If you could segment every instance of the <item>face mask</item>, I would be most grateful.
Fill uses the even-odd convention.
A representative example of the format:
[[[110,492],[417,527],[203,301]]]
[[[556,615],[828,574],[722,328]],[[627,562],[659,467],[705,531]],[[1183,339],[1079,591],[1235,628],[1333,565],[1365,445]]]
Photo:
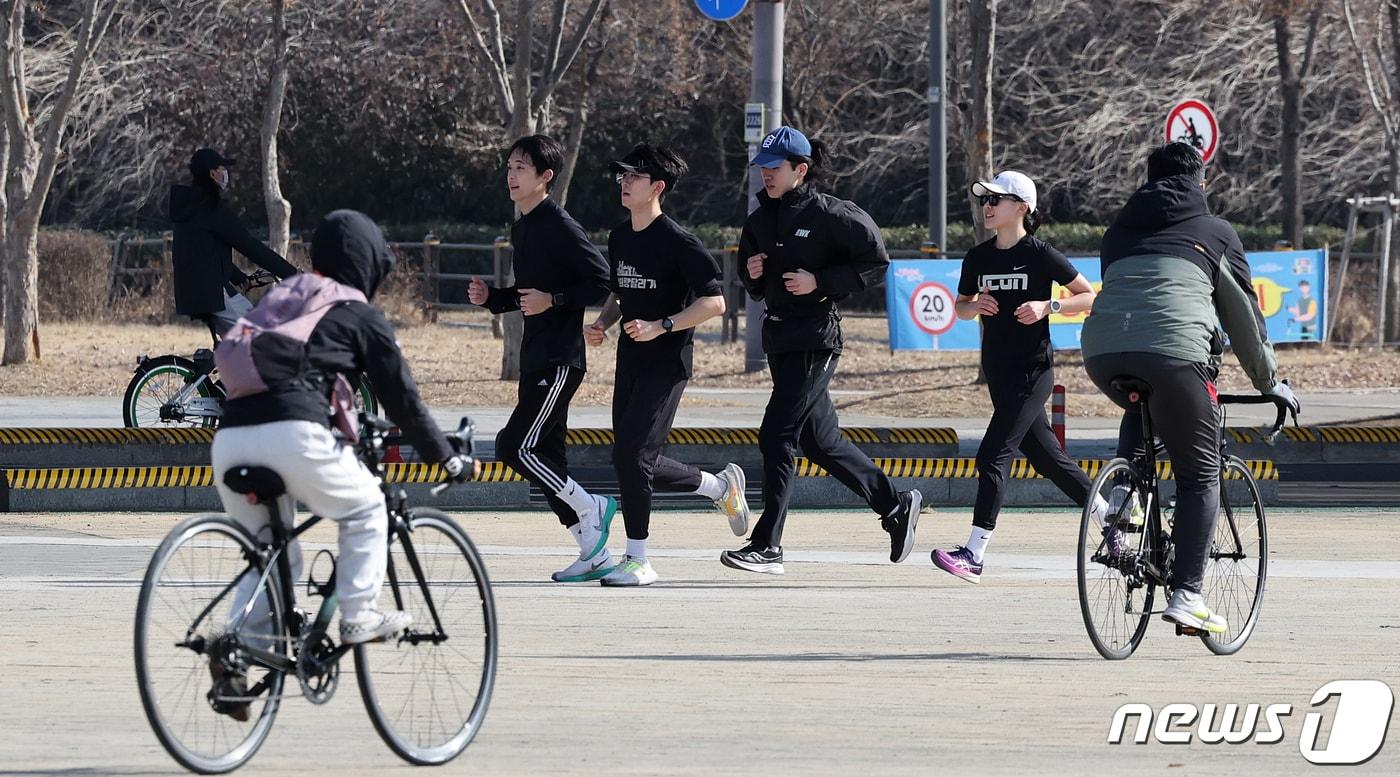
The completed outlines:
[[[229,185],[230,176],[226,169],[222,174],[216,171],[213,172],[213,179],[221,191],[226,191]]]

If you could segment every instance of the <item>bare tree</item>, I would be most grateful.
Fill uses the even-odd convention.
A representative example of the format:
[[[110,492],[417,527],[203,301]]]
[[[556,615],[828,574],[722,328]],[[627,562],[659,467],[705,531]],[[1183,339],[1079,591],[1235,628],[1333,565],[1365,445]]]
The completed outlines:
[[[549,24],[543,28],[543,55],[536,77],[534,9],[540,0],[516,0],[514,22],[508,30],[495,0],[444,0],[458,12],[468,31],[468,44],[490,71],[505,130],[505,142],[540,131],[547,123],[547,113],[555,92],[577,56],[606,0],[591,0],[565,41],[569,17],[569,0],[553,0]],[[503,316],[504,343],[501,378],[509,380],[518,379],[520,372],[520,345],[523,335],[523,321],[518,311]],[[513,45],[512,59],[507,58],[506,39]],[[474,13],[473,5],[481,6]]]
[[[290,238],[291,206],[282,193],[279,172],[278,135],[287,90],[289,50],[285,0],[272,0],[271,49],[269,54],[268,77],[260,130],[263,195],[267,213],[270,248],[281,256],[287,257]]]
[[[1361,67],[1369,101],[1383,128],[1387,155],[1387,189],[1394,196],[1400,196],[1400,0],[1373,0],[1364,3],[1353,0],[1343,0],[1343,10],[1349,37]],[[1378,282],[1386,284],[1387,293],[1385,342],[1400,340],[1400,262],[1393,258],[1400,255],[1400,229],[1392,233],[1390,275]],[[1357,20],[1356,6],[1369,12],[1367,17]]]
[[[968,119],[963,123],[964,134],[963,138],[966,167],[970,179],[989,179],[993,174],[992,139],[995,113],[993,103],[997,96],[993,90],[993,67],[995,63],[997,0],[970,0],[968,7],[970,61],[969,100],[964,109]],[[970,201],[977,242],[981,242],[989,236],[982,221],[981,207]]]
[[[1281,127],[1279,150],[1282,182],[1282,227],[1284,236],[1294,247],[1302,248],[1304,224],[1299,146],[1302,129],[1301,101],[1304,81],[1308,78],[1313,62],[1316,41],[1323,16],[1323,2],[1300,0],[1269,0],[1264,11],[1273,18],[1274,36],[1277,51],[1279,78],[1282,101]],[[1306,13],[1306,33],[1302,56],[1296,64],[1292,41],[1292,17]]]
[[[4,0],[0,5],[0,97],[5,115],[6,150],[3,210],[3,250],[5,281],[4,318],[5,345],[0,364],[23,364],[39,357],[37,288],[39,223],[56,169],[65,150],[60,148],[70,110],[89,61],[106,33],[118,4],[117,0],[83,0],[79,19],[69,23],[43,18],[34,20],[57,24],[61,37],[45,35],[39,45],[59,45],[69,51],[67,73],[58,92],[32,92],[25,52],[30,45],[26,33],[27,0]]]

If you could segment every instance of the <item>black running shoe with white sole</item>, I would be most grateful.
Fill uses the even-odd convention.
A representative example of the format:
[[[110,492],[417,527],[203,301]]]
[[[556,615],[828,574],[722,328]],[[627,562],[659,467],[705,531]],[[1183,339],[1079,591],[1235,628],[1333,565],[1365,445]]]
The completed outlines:
[[[890,534],[891,542],[890,560],[894,563],[899,563],[905,560],[912,550],[917,523],[922,504],[922,495],[919,490],[913,489],[899,495],[900,505],[894,514],[882,519],[882,526],[886,532]]]
[[[728,567],[745,571],[776,575],[784,574],[782,549],[778,547],[769,547],[750,544],[737,550],[723,552],[720,557],[721,563]]]

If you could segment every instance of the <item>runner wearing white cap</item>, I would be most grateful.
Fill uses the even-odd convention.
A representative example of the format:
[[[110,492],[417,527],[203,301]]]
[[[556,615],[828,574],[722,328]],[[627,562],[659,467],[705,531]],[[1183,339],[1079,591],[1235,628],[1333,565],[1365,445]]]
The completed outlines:
[[[931,554],[935,566],[972,583],[980,582],[984,554],[996,524],[1013,456],[1018,448],[1037,470],[1082,507],[1092,485],[1086,476],[1060,448],[1043,411],[1054,384],[1049,315],[1088,312],[1096,295],[1089,283],[1059,250],[1031,235],[1039,225],[1035,184],[1027,175],[1006,170],[989,181],[978,181],[970,187],[981,206],[985,224],[996,236],[970,250],[964,260],[955,308],[960,319],[983,318],[982,363],[994,409],[976,458],[979,478],[971,533],[966,544],[951,551],[936,549]],[[1061,299],[1051,298],[1053,282],[1065,287],[1070,295]]]

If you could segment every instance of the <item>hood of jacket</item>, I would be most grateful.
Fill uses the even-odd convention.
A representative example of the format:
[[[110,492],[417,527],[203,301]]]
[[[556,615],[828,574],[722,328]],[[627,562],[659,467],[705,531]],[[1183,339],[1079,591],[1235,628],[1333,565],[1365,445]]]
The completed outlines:
[[[1136,230],[1158,230],[1190,219],[1209,214],[1205,193],[1197,179],[1188,175],[1177,175],[1162,178],[1149,182],[1137,190],[1130,198],[1116,219],[1117,225]]]
[[[217,207],[218,203],[217,196],[212,194],[207,188],[189,184],[176,184],[171,186],[169,197],[169,219],[175,223],[184,223],[192,220],[201,212]]]
[[[360,290],[369,300],[394,266],[395,259],[378,226],[365,214],[351,210],[337,210],[323,217],[312,238],[311,255],[313,269],[327,277]]]

